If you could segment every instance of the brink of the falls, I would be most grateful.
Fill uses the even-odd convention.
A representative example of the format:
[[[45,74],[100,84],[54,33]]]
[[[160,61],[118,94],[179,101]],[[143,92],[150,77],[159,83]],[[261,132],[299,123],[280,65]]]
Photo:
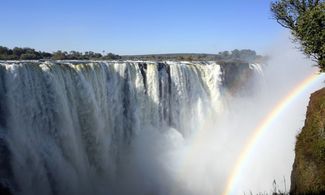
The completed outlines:
[[[257,72],[259,65],[242,65],[240,69],[233,66],[221,66],[213,62],[137,62],[133,61],[85,62],[58,61],[54,62],[24,61],[15,61],[11,62],[0,62],[0,186],[3,193],[30,195],[40,194],[44,195],[105,194],[130,194],[129,185],[133,194],[177,194],[178,192],[168,190],[167,183],[157,186],[149,173],[145,177],[137,172],[138,166],[149,171],[155,168],[147,161],[152,157],[143,154],[151,154],[160,159],[153,161],[159,164],[162,160],[159,156],[160,149],[147,153],[142,153],[142,150],[149,150],[154,147],[150,143],[160,147],[184,142],[201,128],[207,119],[218,118],[221,114],[225,103],[224,96],[246,90],[240,90],[245,84],[239,81],[234,82],[235,78],[247,81]],[[135,143],[145,143],[146,140],[162,136],[171,141],[150,141],[140,147]],[[161,174],[158,177],[169,177],[162,171],[151,174]],[[132,182],[142,183],[142,188],[137,185]]]

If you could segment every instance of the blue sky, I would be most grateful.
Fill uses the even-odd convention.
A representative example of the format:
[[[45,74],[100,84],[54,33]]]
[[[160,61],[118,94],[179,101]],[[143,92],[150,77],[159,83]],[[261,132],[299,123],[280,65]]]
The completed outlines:
[[[32,47],[39,50],[54,51],[59,49],[84,51],[89,50],[99,52],[103,50],[120,54],[169,53],[197,52],[214,53],[224,50],[251,48],[261,52],[267,46],[284,31],[272,18],[269,10],[270,0],[144,0],[33,0],[1,0],[0,15],[1,20],[0,35],[0,45],[11,47],[17,46],[24,47]]]

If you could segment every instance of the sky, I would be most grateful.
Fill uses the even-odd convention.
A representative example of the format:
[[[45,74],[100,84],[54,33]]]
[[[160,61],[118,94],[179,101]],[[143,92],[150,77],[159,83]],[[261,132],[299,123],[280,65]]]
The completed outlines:
[[[80,51],[111,52],[123,55],[128,54],[184,53],[216,53],[220,51],[236,49],[253,49],[261,53],[275,39],[286,31],[273,20],[270,11],[270,0],[161,0],[38,0],[1,0],[0,13],[1,22],[0,29],[0,45],[11,48],[16,46],[21,47],[31,47],[39,50],[52,52],[58,50],[63,50],[67,51],[74,50]]]

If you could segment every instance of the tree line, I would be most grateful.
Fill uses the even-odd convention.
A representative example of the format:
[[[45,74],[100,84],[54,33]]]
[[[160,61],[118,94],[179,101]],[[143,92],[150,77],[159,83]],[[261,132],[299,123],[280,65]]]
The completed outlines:
[[[256,55],[258,54],[253,50],[247,49],[240,50],[236,49],[231,51],[227,51],[219,52],[216,56],[217,60],[224,61],[234,61],[249,62],[253,62],[258,60],[262,60],[264,57],[260,55]]]
[[[91,51],[84,52],[72,51],[68,52],[59,50],[55,52],[51,53],[47,52],[37,51],[35,49],[29,48],[24,48],[16,47],[12,49],[10,49],[6,47],[0,46],[0,60],[39,60],[43,59],[52,60],[116,60],[121,59],[121,56],[112,53],[108,53],[104,55],[100,53],[96,53]]]
[[[241,50],[235,49],[236,50],[228,51],[223,51],[216,54],[210,54],[190,53],[168,54],[162,54],[140,55],[133,55],[123,56],[122,59],[128,60],[161,61],[173,60],[174,61],[207,61],[228,62],[234,62],[243,63],[241,62],[247,63],[259,61],[265,61],[266,57],[259,55],[253,50],[245,49]]]
[[[40,51],[30,48],[23,48],[17,47],[10,49],[6,47],[0,46],[0,60],[132,60],[155,61],[166,61],[170,60],[177,61],[206,61],[229,62],[248,63],[252,62],[261,61],[265,61],[265,56],[257,55],[255,51],[247,49],[240,50],[236,49],[231,51],[223,51],[216,54],[193,54],[189,53],[179,54],[162,54],[140,55],[129,55],[121,56],[111,53],[103,54],[90,51],[83,52],[73,51],[68,52],[59,50],[52,53]]]

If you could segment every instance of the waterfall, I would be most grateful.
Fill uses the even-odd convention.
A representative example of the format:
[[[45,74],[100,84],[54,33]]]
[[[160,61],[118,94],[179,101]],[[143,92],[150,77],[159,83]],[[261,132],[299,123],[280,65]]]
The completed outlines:
[[[195,131],[206,117],[220,113],[222,109],[221,93],[222,77],[221,67],[217,64],[212,62],[166,62],[162,63],[154,62],[133,62],[129,61],[121,62],[73,62],[69,61],[45,62],[32,61],[20,62],[0,62],[0,184],[15,194],[70,194],[116,194],[116,181],[121,171],[124,157],[132,153],[132,144],[135,138],[147,129],[161,133],[171,129],[185,139]]]

